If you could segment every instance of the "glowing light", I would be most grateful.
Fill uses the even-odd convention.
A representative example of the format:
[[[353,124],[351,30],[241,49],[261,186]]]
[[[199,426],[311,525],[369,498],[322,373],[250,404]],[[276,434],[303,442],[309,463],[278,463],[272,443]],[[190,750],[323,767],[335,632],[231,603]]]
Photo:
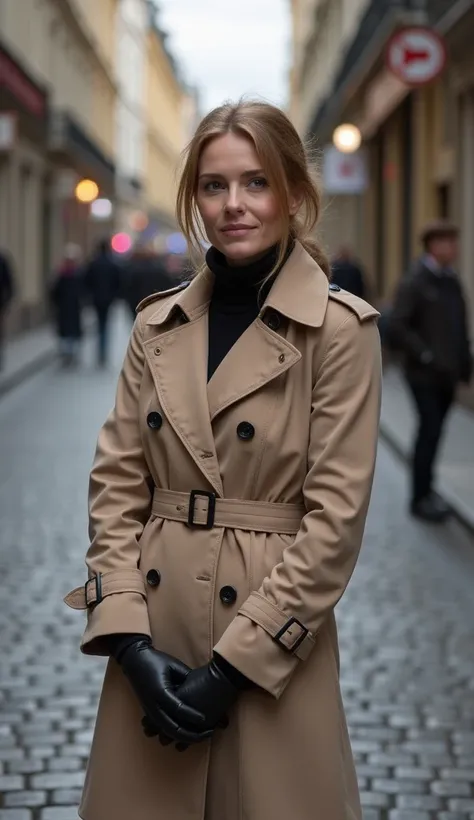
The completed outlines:
[[[336,128],[333,134],[333,143],[338,150],[344,153],[353,153],[359,149],[362,141],[362,137],[360,131],[356,126],[349,124],[344,124]]]
[[[90,203],[97,199],[99,193],[99,189],[97,185],[94,181],[87,179],[82,179],[77,185],[75,189],[75,195],[78,200],[83,203]]]
[[[167,249],[170,253],[175,254],[185,254],[187,250],[187,242],[185,238],[182,233],[173,233],[167,237],[166,243]]]
[[[124,233],[117,233],[112,237],[111,244],[112,249],[117,253],[121,254],[129,251],[132,245],[132,239],[128,234]]]
[[[112,202],[108,199],[103,198],[99,198],[92,202],[90,210],[92,215],[97,219],[108,219],[112,214],[113,209]]]

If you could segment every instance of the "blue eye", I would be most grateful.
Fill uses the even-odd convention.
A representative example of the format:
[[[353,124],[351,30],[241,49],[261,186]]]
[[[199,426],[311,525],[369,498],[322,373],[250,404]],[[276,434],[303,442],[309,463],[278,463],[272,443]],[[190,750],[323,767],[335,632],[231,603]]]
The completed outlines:
[[[255,189],[259,190],[263,189],[268,186],[267,180],[264,178],[256,178],[252,180],[251,180],[249,184],[249,187],[253,186]]]
[[[221,190],[223,183],[220,182],[216,180],[210,182],[205,185],[205,190],[211,192],[213,192]]]

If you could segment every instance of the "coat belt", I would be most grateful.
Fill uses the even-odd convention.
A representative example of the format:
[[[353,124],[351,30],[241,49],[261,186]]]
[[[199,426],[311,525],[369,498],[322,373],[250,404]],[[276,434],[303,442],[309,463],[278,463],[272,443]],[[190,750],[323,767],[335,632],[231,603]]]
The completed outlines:
[[[155,488],[153,497],[151,513],[157,517],[187,523],[190,527],[209,529],[216,527],[229,528],[268,533],[291,534],[296,535],[299,530],[302,519],[306,512],[304,505],[297,504],[217,498],[213,492],[197,490],[186,493]],[[138,593],[146,598],[145,581],[139,568],[128,568],[108,571],[89,578],[86,584],[73,590],[64,600],[73,609],[84,609],[100,603],[105,597],[118,592]]]
[[[188,493],[155,488],[151,513],[157,517],[187,523],[190,527],[202,528],[223,527],[268,533],[295,534],[299,531],[302,519],[306,512],[303,504],[282,503],[218,498],[212,492],[195,490]]]

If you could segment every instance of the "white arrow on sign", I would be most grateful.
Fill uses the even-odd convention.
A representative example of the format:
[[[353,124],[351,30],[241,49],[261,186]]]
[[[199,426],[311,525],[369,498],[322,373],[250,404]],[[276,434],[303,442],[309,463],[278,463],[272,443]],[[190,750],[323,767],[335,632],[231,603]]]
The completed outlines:
[[[446,49],[444,41],[435,31],[424,27],[411,27],[400,30],[390,39],[387,49],[387,67],[392,73],[408,85],[419,86],[434,80],[443,71],[446,61]]]

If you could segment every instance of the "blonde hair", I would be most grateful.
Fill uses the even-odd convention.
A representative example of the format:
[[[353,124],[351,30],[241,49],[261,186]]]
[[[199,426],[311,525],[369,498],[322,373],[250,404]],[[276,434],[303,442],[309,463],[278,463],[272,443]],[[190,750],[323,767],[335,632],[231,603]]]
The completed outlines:
[[[318,186],[312,176],[307,152],[295,128],[282,110],[265,102],[242,100],[235,104],[227,103],[211,111],[202,121],[184,153],[184,165],[179,183],[177,199],[177,216],[180,229],[188,241],[193,257],[199,256],[202,263],[202,241],[204,237],[197,204],[197,195],[200,157],[204,148],[212,139],[230,132],[241,135],[252,141],[270,185],[279,202],[282,222],[282,238],[279,257],[270,277],[283,264],[291,241],[298,239],[312,257],[330,278],[330,265],[322,247],[311,235],[319,219],[321,207],[321,194]],[[296,191],[303,200],[296,217],[289,216],[291,193]]]

